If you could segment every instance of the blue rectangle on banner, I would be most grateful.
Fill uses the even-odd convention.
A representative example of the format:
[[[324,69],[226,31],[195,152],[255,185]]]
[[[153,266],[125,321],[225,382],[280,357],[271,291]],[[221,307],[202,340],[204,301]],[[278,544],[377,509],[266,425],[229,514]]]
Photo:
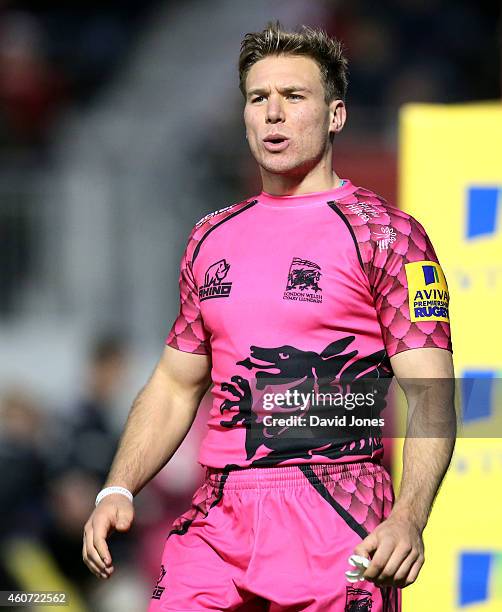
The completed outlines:
[[[481,187],[471,187],[468,189],[467,206],[467,213],[466,236],[469,240],[478,236],[493,234],[496,230],[497,215],[498,203],[501,189],[494,187]]]
[[[488,599],[488,587],[492,554],[483,552],[465,552],[460,555],[460,580],[459,605],[464,606],[485,601]]]
[[[462,410],[462,418],[464,423],[490,417],[492,413],[493,389],[496,371],[490,370],[465,370],[461,382]]]

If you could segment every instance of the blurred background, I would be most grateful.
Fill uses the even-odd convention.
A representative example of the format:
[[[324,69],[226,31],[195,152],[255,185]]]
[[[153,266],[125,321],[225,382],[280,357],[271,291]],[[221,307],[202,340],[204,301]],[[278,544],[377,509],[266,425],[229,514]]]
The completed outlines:
[[[136,499],[137,519],[130,534],[111,538],[117,575],[105,583],[97,582],[81,561],[82,529],[110,465],[120,432],[134,397],[151,373],[178,308],[178,266],[191,226],[205,214],[260,191],[259,174],[246,146],[236,64],[241,40],[246,32],[261,30],[269,19],[279,19],[288,29],[302,23],[321,27],[344,41],[350,63],[347,126],[334,144],[337,174],[369,188],[406,209],[403,175],[413,161],[403,159],[403,108],[409,103],[455,105],[501,99],[501,6],[496,0],[338,0],[211,0],[155,0],[19,2],[3,0],[0,9],[0,590],[61,589],[71,593],[73,611],[145,610],[157,575],[163,541],[173,519],[185,510],[202,475],[196,456],[208,406],[203,402],[194,427],[173,460]],[[466,596],[452,560],[451,602],[440,609],[489,609],[492,591]],[[490,249],[495,289],[501,285],[502,250],[494,221]],[[500,548],[483,551],[489,583],[492,559],[502,559],[502,536]],[[471,365],[491,372],[502,372],[500,361]],[[450,273],[466,288],[466,271],[452,265]],[[495,185],[495,212],[502,193],[502,170]],[[494,449],[500,479],[502,445]],[[431,232],[441,261],[444,252]],[[490,145],[499,155],[502,139]],[[500,289],[490,297],[501,305]],[[429,229],[419,210],[412,212]],[[491,332],[497,346],[500,330]]]

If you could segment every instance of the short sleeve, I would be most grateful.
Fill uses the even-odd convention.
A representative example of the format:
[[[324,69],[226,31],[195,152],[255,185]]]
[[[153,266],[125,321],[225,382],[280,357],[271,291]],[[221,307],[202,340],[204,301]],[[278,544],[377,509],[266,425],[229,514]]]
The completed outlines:
[[[390,357],[402,351],[418,348],[440,348],[452,351],[449,315],[449,293],[447,283],[434,249],[423,227],[412,217],[396,210],[395,214],[389,212],[390,220],[389,226],[379,228],[381,234],[373,245],[373,258],[368,264],[368,276],[386,350]]]
[[[165,344],[182,351],[198,354],[210,354],[210,336],[205,327],[202,318],[196,284],[194,279],[189,254],[191,241],[190,239],[181,261],[179,281],[180,295],[180,306],[179,313],[166,339]]]

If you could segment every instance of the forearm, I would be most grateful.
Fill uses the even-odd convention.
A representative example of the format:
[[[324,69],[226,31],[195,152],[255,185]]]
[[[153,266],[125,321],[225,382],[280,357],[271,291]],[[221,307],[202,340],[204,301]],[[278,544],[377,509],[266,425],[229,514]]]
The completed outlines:
[[[406,351],[393,357],[391,362],[400,386],[404,390],[408,406],[407,413],[407,429],[403,452],[403,469],[399,494],[392,513],[395,516],[400,515],[413,520],[419,529],[424,530],[436,495],[450,463],[455,443],[457,427],[457,418],[455,404],[455,383],[453,365],[450,352],[430,348],[413,351]]]
[[[194,390],[190,393],[166,382],[162,373],[156,370],[147,384],[138,395],[131,409],[113,462],[105,486],[123,486],[136,495],[148,481],[168,462],[187,434],[194,420],[203,392]]]
[[[435,498],[448,467],[452,456],[455,440],[451,437],[435,438],[409,437],[405,440],[403,452],[403,470],[399,494],[392,512],[393,516],[405,516],[412,519],[419,529],[424,530]]]

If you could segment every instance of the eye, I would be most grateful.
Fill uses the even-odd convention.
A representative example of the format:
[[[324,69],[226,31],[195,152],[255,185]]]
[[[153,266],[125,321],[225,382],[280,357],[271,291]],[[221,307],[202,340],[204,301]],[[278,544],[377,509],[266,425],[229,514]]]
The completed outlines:
[[[254,103],[262,101],[264,98],[264,96],[256,96],[251,99],[252,104],[253,103]]]
[[[299,94],[288,94],[288,96],[287,97],[294,100],[299,100],[303,99],[303,96]]]

